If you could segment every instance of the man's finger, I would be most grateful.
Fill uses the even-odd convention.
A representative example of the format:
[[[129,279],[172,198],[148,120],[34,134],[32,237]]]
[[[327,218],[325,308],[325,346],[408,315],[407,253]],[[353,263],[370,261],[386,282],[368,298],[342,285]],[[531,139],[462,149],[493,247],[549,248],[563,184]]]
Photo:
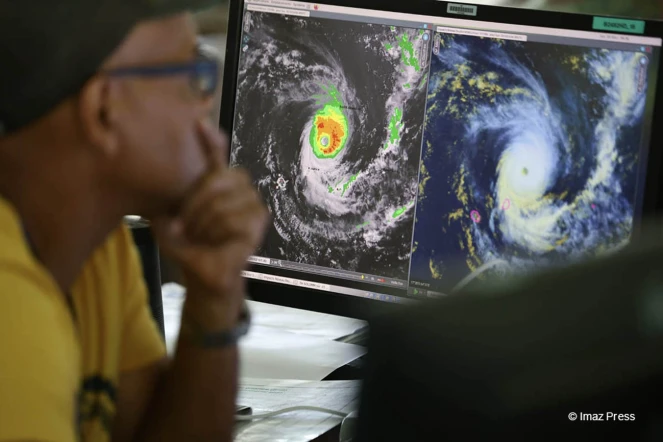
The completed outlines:
[[[262,221],[265,210],[260,202],[255,200],[236,201],[237,206],[231,210],[223,202],[219,202],[209,211],[196,220],[196,227],[191,230],[193,237],[204,242],[205,238],[216,239],[221,237],[230,236],[241,238],[253,238],[254,234],[253,230],[256,224],[254,220]]]
[[[179,212],[180,216],[187,224],[200,213],[205,211],[210,202],[224,195],[230,194],[238,192],[238,188],[243,184],[237,180],[231,170],[210,175],[205,178],[191,195],[184,203]]]
[[[202,148],[208,162],[209,171],[214,171],[220,169],[224,169],[228,167],[228,138],[207,119],[206,119],[199,122],[199,129]]]
[[[247,210],[251,209],[260,203],[250,191],[236,191],[234,192],[225,194],[209,201],[204,207],[187,220],[187,232],[197,237],[210,228],[216,223],[220,226],[224,224],[224,220],[240,216]]]

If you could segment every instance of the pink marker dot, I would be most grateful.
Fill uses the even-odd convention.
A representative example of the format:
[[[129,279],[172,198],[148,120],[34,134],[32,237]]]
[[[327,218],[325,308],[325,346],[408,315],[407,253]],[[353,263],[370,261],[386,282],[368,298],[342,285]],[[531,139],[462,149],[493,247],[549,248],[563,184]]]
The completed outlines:
[[[511,204],[510,200],[509,199],[505,199],[502,205],[502,210],[506,211],[507,210],[510,208]]]
[[[480,223],[481,221],[481,216],[478,211],[474,210],[470,212],[470,215],[472,220],[476,223]]]
[[[596,209],[596,205],[594,204],[592,204],[591,207],[592,209]]]

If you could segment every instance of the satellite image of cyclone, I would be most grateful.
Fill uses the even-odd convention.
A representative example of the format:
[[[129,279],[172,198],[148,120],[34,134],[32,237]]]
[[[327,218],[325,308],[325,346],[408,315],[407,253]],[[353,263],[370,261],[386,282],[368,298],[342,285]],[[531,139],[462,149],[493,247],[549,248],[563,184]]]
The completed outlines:
[[[242,54],[240,58],[236,111],[232,141],[231,164],[249,169],[271,211],[273,226],[259,255],[271,258],[404,279],[408,273],[426,93],[426,80],[421,60],[422,46],[429,44],[430,34],[417,30],[359,23],[252,12],[245,18]]]
[[[632,228],[638,179],[638,165],[647,90],[648,57],[643,53],[615,51],[440,34],[439,47],[431,62],[425,132],[411,278],[447,291],[475,276],[527,270],[537,266],[560,265],[615,249],[628,241]]]

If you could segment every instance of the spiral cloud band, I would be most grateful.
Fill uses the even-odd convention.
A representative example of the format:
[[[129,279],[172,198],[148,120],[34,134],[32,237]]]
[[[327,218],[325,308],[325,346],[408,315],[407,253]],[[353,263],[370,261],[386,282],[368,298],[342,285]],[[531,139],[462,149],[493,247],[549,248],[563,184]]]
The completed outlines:
[[[525,271],[539,266],[562,265],[617,249],[629,240],[642,199],[645,167],[643,149],[645,122],[650,120],[646,97],[654,95],[648,77],[653,69],[651,53],[582,47],[578,43],[554,44],[435,32],[426,25],[419,29],[378,24],[250,11],[244,19],[232,138],[231,164],[249,169],[269,208],[274,223],[258,255],[274,259],[360,273],[326,272],[334,278],[359,278],[364,274],[394,278],[400,286],[448,293],[480,276]]]
[[[415,234],[416,251],[413,257],[413,277],[421,280],[457,282],[463,272],[472,271],[491,261],[501,260],[514,269],[561,263],[584,256],[604,252],[620,245],[629,238],[633,222],[644,109],[648,85],[643,80],[648,62],[646,54],[445,35],[440,38],[442,49],[432,63],[424,140],[425,148]],[[434,231],[444,231],[445,235],[432,235]]]
[[[418,59],[424,31],[369,24],[301,18],[274,14],[252,13],[248,20],[247,47],[240,60],[231,162],[250,170],[268,204],[274,222],[260,255],[282,260],[407,279],[411,247],[426,91],[426,77]]]

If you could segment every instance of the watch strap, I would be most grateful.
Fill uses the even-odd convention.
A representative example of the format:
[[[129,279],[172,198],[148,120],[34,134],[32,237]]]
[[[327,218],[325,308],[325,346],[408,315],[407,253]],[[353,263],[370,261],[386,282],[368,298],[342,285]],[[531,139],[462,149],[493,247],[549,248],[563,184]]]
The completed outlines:
[[[227,330],[211,332],[204,331],[190,320],[185,318],[182,321],[182,331],[186,334],[187,338],[200,347],[205,348],[222,348],[236,345],[241,337],[245,336],[248,332],[250,328],[250,313],[245,303],[238,323],[234,328]]]

